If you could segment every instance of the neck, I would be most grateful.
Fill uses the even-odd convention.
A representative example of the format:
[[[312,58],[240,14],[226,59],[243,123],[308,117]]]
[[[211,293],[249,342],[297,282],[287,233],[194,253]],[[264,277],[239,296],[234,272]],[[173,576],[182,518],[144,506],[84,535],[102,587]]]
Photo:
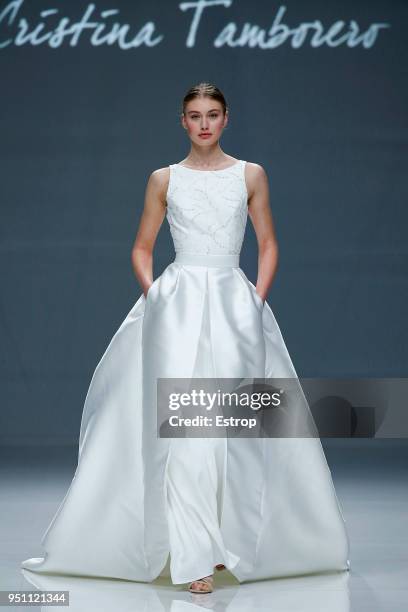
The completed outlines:
[[[228,157],[222,150],[218,143],[208,147],[204,147],[198,146],[193,143],[186,159],[184,160],[186,164],[194,166],[215,166],[220,165],[228,159]]]

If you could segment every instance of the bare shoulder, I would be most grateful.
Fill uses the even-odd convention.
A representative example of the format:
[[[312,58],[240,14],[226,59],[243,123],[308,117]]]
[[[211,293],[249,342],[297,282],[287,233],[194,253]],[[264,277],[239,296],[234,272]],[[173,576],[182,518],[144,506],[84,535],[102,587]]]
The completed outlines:
[[[249,198],[254,194],[257,188],[267,185],[268,179],[266,172],[262,165],[257,163],[247,161],[245,165],[245,177],[247,185],[248,194]]]
[[[159,168],[151,172],[148,181],[148,188],[154,192],[165,203],[170,176],[170,170],[169,166],[164,166],[166,167]]]
[[[257,163],[251,162],[246,162],[246,177],[250,180],[255,180],[264,179],[264,181],[267,177],[266,171],[264,170],[263,166]]]
[[[149,177],[149,181],[157,187],[164,186],[168,183],[170,174],[170,170],[169,166],[164,166],[166,167],[159,168],[151,172]]]

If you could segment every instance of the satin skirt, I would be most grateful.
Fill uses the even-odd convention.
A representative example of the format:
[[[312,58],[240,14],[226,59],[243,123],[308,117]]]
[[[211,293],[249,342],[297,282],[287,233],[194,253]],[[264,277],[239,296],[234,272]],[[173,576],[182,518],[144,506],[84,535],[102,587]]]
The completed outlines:
[[[348,536],[343,515],[319,438],[194,438],[178,439],[158,438],[156,418],[157,378],[296,378],[296,373],[269,303],[263,302],[240,266],[238,256],[179,253],[150,287],[146,298],[141,294],[108,345],[95,370],[86,396],[80,429],[78,464],[70,486],[41,540],[46,555],[22,561],[22,568],[39,572],[113,578],[150,582],[160,575],[169,575],[175,585],[213,573],[214,564],[223,563],[239,582],[328,571],[350,569]]]

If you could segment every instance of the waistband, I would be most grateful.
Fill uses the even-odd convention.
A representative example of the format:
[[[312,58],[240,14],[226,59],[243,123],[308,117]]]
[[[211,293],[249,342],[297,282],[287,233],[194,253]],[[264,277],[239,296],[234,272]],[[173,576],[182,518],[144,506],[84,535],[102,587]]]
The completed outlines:
[[[239,267],[239,254],[213,254],[181,252],[176,252],[176,256],[174,262],[187,265],[210,267]]]

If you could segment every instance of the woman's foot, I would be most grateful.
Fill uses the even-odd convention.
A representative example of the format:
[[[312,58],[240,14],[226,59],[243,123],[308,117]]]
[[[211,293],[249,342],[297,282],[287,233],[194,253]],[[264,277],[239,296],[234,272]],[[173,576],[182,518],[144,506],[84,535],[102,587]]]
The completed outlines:
[[[190,583],[189,587],[189,591],[193,593],[211,593],[213,590],[213,575],[210,575],[203,578],[194,581]]]

